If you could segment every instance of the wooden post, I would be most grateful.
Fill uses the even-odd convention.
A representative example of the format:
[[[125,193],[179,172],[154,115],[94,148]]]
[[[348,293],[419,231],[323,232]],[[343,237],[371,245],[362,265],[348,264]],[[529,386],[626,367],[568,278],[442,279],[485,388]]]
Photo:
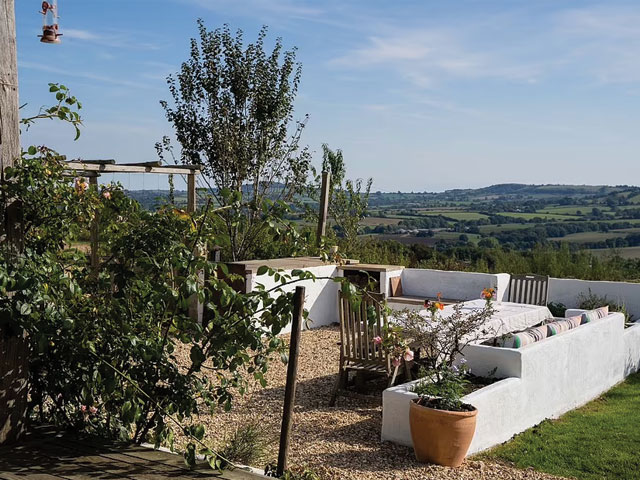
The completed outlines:
[[[0,444],[16,441],[24,432],[27,410],[28,350],[24,332],[9,323],[0,328]],[[12,164],[20,155],[18,87],[14,0],[0,0],[0,179],[4,182],[4,169]],[[19,223],[20,215],[20,204],[13,202],[6,208],[4,231],[6,240],[15,250],[19,250],[22,242]]]
[[[90,253],[90,265],[94,276],[98,276],[99,258],[99,223],[100,221],[99,214],[97,210],[91,224],[90,237],[91,248]],[[98,186],[98,181],[97,176],[91,176],[89,179],[91,185]]]
[[[322,172],[322,183],[321,192],[317,233],[317,246],[321,246],[322,238],[325,236],[329,202],[330,184],[331,175],[330,172]]]
[[[284,403],[277,468],[276,473],[279,479],[287,468],[287,457],[288,453],[293,411],[295,399],[298,358],[303,315],[305,292],[305,287],[297,286],[295,292],[290,344]]]
[[[193,215],[196,211],[197,207],[196,186],[196,176],[193,172],[187,175],[187,212]],[[203,305],[198,300],[197,295],[192,295],[189,299],[189,318],[202,322],[203,314]],[[206,252],[201,249],[199,245],[196,245],[194,255],[206,256]],[[204,271],[198,271],[198,281],[204,283]]]
[[[196,186],[196,177],[194,173],[187,174],[187,212],[191,213],[195,213],[197,207]]]

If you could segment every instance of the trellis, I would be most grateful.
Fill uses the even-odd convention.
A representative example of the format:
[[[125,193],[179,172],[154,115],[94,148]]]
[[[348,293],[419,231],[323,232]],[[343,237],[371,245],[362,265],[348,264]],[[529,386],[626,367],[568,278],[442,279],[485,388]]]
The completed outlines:
[[[98,185],[98,177],[106,173],[146,173],[172,175],[174,174],[187,175],[187,213],[194,213],[197,207],[196,184],[196,177],[203,168],[199,165],[162,165],[160,161],[117,164],[114,159],[85,160],[78,160],[64,161],[65,170],[74,174],[88,177],[91,185]],[[99,230],[99,218],[96,214],[92,222],[90,236],[90,264],[94,272],[98,272],[99,262],[98,250],[99,244],[98,234]]]

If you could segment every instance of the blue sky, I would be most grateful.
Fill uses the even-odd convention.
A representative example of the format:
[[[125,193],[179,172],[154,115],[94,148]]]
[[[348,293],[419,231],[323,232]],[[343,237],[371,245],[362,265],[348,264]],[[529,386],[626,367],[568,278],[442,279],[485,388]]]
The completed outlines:
[[[120,162],[155,160],[154,142],[172,131],[158,102],[169,97],[164,79],[188,57],[189,39],[197,34],[195,20],[201,16],[210,29],[226,23],[244,30],[247,41],[253,41],[261,25],[269,25],[271,41],[279,35],[287,47],[297,46],[303,72],[295,117],[311,116],[303,138],[319,163],[322,142],[344,151],[350,177],[374,177],[374,190],[435,191],[510,182],[537,183],[640,184],[640,3],[636,1],[424,1],[165,0],[59,0],[62,45],[45,45],[38,42],[41,21],[36,0],[16,0],[20,94],[28,114],[47,102],[47,82],[64,82],[83,103],[84,128],[80,141],[72,142],[72,132],[53,123],[36,126],[23,135],[23,144],[48,144],[70,157],[115,158]],[[163,188],[166,183],[155,175],[117,177],[129,188]]]

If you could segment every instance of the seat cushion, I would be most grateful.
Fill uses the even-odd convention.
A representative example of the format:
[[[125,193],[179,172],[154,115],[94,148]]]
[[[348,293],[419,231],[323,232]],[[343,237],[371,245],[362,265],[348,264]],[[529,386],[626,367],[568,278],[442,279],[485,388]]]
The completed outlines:
[[[505,335],[497,340],[497,345],[508,348],[518,348],[536,342],[545,338],[548,336],[548,326],[546,325],[537,327],[533,327],[521,332]]]
[[[606,317],[609,313],[609,306],[604,306],[596,309],[588,311],[582,314],[581,319],[581,324],[589,323],[593,321]]]
[[[548,328],[548,336],[559,334],[569,330],[575,328],[581,324],[582,318],[581,316],[573,316],[575,317],[563,318],[554,318],[553,320],[546,324]]]

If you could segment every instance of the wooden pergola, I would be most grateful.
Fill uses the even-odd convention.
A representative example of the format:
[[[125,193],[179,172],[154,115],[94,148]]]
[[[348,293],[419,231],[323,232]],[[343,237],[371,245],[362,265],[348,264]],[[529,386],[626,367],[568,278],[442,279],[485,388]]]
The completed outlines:
[[[196,177],[203,168],[199,165],[164,165],[159,161],[117,164],[114,159],[106,159],[90,160],[79,159],[64,162],[65,168],[70,175],[88,177],[91,185],[98,185],[98,177],[106,173],[137,173],[158,174],[171,175],[175,174],[187,176],[187,212],[194,213],[197,207],[196,184]],[[99,220],[97,216],[92,223],[91,230],[91,267],[97,272],[99,264],[98,248],[99,244],[98,237]],[[67,160],[63,156],[61,160]]]

